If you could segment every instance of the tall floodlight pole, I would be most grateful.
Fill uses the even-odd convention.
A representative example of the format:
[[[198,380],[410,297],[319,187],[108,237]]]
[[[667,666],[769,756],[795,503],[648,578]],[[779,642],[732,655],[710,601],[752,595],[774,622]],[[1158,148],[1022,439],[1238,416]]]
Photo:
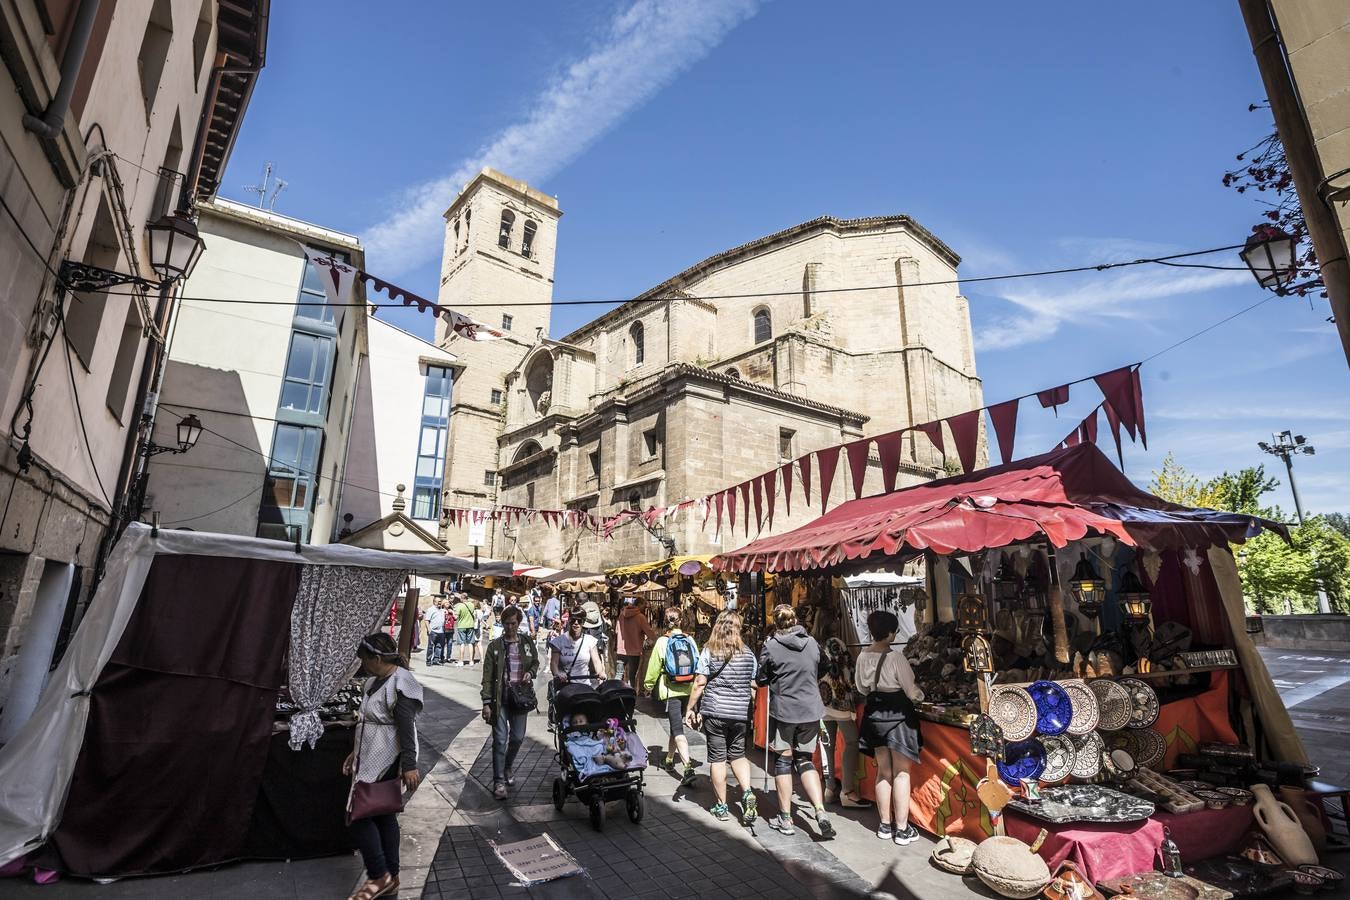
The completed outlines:
[[[1296,484],[1292,460],[1295,454],[1315,455],[1315,449],[1303,435],[1294,435],[1287,430],[1273,435],[1274,443],[1259,442],[1258,446],[1262,451],[1281,458],[1285,464],[1294,501],[1297,516],[1300,526],[1305,525],[1305,515]],[[1330,613],[1329,604],[1324,590],[1319,585],[1318,592],[1318,601],[1319,613]]]

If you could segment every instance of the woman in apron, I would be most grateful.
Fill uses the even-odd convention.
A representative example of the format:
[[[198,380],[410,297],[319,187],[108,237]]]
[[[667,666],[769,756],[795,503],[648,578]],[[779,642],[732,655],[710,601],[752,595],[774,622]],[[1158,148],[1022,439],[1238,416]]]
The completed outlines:
[[[356,747],[343,764],[343,773],[353,775],[353,794],[358,782],[372,783],[400,778],[403,790],[412,791],[421,780],[417,763],[417,734],[415,720],[423,707],[423,689],[408,669],[393,639],[385,633],[376,633],[361,639],[357,652],[364,672],[371,676],[365,686],[356,736]],[[368,900],[398,893],[400,831],[396,811],[352,820],[350,826],[353,840],[362,856],[369,880],[348,900]]]

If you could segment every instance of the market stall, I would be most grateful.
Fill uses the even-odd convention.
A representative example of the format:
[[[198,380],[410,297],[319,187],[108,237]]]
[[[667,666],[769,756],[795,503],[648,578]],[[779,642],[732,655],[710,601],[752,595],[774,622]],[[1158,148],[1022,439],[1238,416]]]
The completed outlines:
[[[96,878],[183,871],[252,856],[302,857],[350,850],[343,819],[348,781],[339,770],[350,747],[357,700],[355,647],[386,618],[391,603],[410,573],[447,578],[475,571],[473,562],[454,557],[385,552],[342,545],[303,546],[254,538],[156,529],[132,523],[117,542],[83,621],[27,724],[0,751],[0,864],[37,851],[45,867]],[[509,574],[509,564],[480,566],[479,572]]]
[[[920,564],[927,573],[914,636],[904,648],[926,700],[919,705],[923,748],[912,772],[911,822],[934,834],[982,840],[996,833],[1035,838],[1042,857],[1054,865],[1071,858],[1094,881],[1151,868],[1167,825],[1184,858],[1234,851],[1251,823],[1252,783],[1307,772],[1305,753],[1267,672],[1244,628],[1241,592],[1230,544],[1281,525],[1252,517],[1179,507],[1139,490],[1090,443],[1029,459],[847,503],[794,532],[762,539],[712,560],[713,568],[729,573],[766,572],[792,587],[772,599],[801,606],[798,619],[810,621],[832,601],[842,603],[848,588],[841,578],[868,567]],[[835,772],[852,748],[835,747]],[[861,777],[864,796],[871,795],[871,767]]]

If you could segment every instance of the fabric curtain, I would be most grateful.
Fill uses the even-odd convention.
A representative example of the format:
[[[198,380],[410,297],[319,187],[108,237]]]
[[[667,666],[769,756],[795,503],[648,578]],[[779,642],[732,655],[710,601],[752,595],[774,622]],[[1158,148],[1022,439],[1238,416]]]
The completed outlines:
[[[317,709],[352,675],[356,648],[363,637],[371,632],[388,610],[398,590],[408,575],[408,571],[345,566],[304,566],[291,614],[289,672],[289,688],[291,699],[298,709],[291,717],[289,746],[296,751],[307,745],[312,749],[324,732]]]
[[[300,563],[211,556],[157,556],[135,609],[113,654],[92,689],[87,725],[60,822],[50,840],[68,871],[85,876],[119,876],[178,872],[237,859],[247,832],[267,755],[282,677],[291,605],[299,584]]]
[[[1264,737],[1276,760],[1307,764],[1308,757],[1287,710],[1275,687],[1264,662],[1246,630],[1245,611],[1241,584],[1233,555],[1227,547],[1211,546],[1208,550],[1208,557],[1233,637],[1234,646],[1264,732]]]

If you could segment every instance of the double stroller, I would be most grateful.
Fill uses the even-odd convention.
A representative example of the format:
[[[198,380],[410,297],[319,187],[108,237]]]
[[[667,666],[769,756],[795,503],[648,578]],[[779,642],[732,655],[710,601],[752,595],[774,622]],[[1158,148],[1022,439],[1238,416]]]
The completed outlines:
[[[549,720],[552,728],[560,774],[553,782],[552,797],[556,809],[561,812],[570,795],[588,806],[591,824],[597,830],[603,829],[608,801],[624,799],[629,820],[638,824],[644,816],[644,774],[648,753],[637,736],[634,715],[636,692],[619,680],[608,680],[595,687],[580,682],[549,687]]]

